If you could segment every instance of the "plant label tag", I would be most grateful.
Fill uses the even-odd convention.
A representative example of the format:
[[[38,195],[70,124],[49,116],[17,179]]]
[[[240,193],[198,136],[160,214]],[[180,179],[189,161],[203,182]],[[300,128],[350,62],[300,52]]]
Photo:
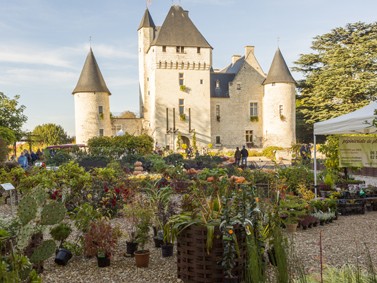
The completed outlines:
[[[0,184],[3,188],[4,190],[9,191],[15,189],[15,187],[10,183],[3,183],[5,184]]]
[[[246,233],[249,237],[251,234],[250,226],[248,224],[245,228]]]

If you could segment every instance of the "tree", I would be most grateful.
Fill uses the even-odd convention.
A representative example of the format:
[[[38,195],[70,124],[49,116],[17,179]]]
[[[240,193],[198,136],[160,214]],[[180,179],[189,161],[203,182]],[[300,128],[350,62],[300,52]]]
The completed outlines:
[[[37,142],[41,142],[45,145],[54,145],[63,144],[69,142],[69,138],[63,128],[59,125],[58,125],[52,123],[48,123],[50,124],[45,124],[39,125],[35,127],[32,133],[33,137]]]
[[[22,136],[22,131],[21,129],[23,125],[27,120],[27,117],[23,113],[25,109],[25,105],[18,105],[18,99],[21,98],[17,95],[12,99],[8,97],[0,91],[0,125],[5,128],[7,128],[14,132],[14,133],[18,139]]]
[[[368,24],[360,22],[348,24],[344,27],[335,28],[329,33],[315,37],[311,48],[316,52],[308,54],[301,54],[300,58],[294,63],[298,66],[292,69],[303,73],[304,79],[298,82],[298,86],[300,93],[299,99],[298,112],[303,115],[306,124],[311,125],[316,122],[325,120],[351,112],[366,105],[372,100],[377,98],[377,23]]]

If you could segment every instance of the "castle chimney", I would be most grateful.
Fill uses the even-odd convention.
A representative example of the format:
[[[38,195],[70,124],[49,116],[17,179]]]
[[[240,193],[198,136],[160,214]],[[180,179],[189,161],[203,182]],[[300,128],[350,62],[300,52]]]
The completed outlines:
[[[245,59],[247,59],[250,55],[254,55],[254,51],[255,47],[253,46],[245,46]]]
[[[242,57],[240,56],[242,55],[233,55],[231,59],[232,64],[233,64]]]

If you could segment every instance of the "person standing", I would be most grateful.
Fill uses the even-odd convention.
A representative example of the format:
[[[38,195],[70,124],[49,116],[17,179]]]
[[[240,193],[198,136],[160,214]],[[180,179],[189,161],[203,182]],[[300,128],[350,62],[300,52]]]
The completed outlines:
[[[27,169],[28,165],[28,161],[26,155],[25,157],[24,152],[21,152],[21,154],[18,158],[18,160],[17,160],[19,165],[24,169]]]
[[[245,147],[244,145],[241,151],[241,165],[247,166],[247,163],[248,151]]]
[[[240,152],[239,147],[237,147],[234,155],[235,161],[235,163],[238,167],[240,165],[241,155],[241,150]]]

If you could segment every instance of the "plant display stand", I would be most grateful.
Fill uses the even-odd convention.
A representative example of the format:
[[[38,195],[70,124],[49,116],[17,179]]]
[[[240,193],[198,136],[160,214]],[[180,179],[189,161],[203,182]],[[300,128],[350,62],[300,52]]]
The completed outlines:
[[[215,230],[213,242],[213,247],[208,255],[206,246],[207,234],[207,228],[204,226],[198,226],[192,225],[179,234],[177,240],[177,268],[178,277],[184,282],[209,283],[223,283],[225,275],[220,262],[223,255],[222,235],[217,226]],[[240,251],[240,258],[236,260],[237,263],[232,273],[239,278],[243,278],[244,269],[246,264],[246,237],[245,232],[240,229],[235,229],[235,231]]]

